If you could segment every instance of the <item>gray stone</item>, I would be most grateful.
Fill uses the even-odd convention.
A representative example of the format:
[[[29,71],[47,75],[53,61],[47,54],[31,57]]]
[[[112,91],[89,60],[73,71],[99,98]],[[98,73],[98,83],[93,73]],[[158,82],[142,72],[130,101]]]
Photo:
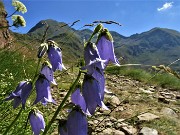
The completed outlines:
[[[121,126],[121,131],[122,131],[127,135],[132,135],[137,134],[137,129],[132,126],[123,126],[122,128]]]
[[[162,108],[160,112],[164,115],[170,117],[178,118],[177,117],[179,116],[170,108],[164,107],[166,108]]]
[[[158,99],[159,102],[162,102],[168,104],[171,102],[169,100],[162,96],[159,96]]]
[[[176,99],[180,99],[180,95],[176,95]]]
[[[158,135],[158,131],[157,130],[146,127],[144,127],[140,130],[139,134],[142,135]]]
[[[144,93],[149,94],[155,93],[149,90],[145,90],[144,88],[140,88],[138,89]]]
[[[125,135],[125,133],[121,131],[117,130],[115,130],[113,134],[114,135]]]
[[[107,129],[103,130],[103,135],[111,135],[113,131],[111,128],[105,128]]]
[[[107,122],[106,124],[105,122],[105,126],[109,128],[110,126],[111,128],[112,124],[111,122]]]
[[[152,121],[150,120],[158,119],[160,117],[151,113],[144,113],[144,114],[137,116],[140,121]]]
[[[118,97],[114,96],[112,96],[111,99],[110,103],[114,106],[116,106],[120,104],[120,101]]]

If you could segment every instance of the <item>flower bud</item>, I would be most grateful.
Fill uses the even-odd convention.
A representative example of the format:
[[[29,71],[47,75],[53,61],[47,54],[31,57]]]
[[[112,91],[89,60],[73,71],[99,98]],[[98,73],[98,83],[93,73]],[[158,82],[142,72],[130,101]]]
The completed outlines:
[[[102,23],[98,24],[94,30],[93,35],[94,35],[99,32],[103,29],[103,25],[101,24]]]
[[[43,43],[39,46],[38,51],[38,55],[37,53],[38,58],[42,58],[44,56],[48,49],[48,44],[47,43]]]

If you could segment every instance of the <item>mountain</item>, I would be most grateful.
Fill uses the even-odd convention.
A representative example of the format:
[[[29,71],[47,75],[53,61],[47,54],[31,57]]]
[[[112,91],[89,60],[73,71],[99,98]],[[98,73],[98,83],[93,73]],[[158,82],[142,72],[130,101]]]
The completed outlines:
[[[115,51],[126,59],[131,63],[151,64],[152,65],[164,64],[167,65],[179,58],[180,58],[180,32],[174,30],[162,28],[154,28],[146,32],[144,32],[140,34],[135,34],[125,39],[122,39],[120,45],[122,46],[116,49]],[[174,67],[178,68],[179,65],[180,67],[180,64],[176,64]],[[117,44],[115,40],[115,47],[120,46]]]
[[[75,29],[71,28],[68,24],[62,22],[58,22],[54,20],[49,19],[47,20],[43,20],[38,23],[32,28],[31,28],[27,34],[29,36],[36,39],[40,39],[42,38],[47,27],[48,25],[49,27],[46,37],[49,39],[53,40],[58,43],[62,50],[63,50],[63,54],[65,61],[70,62],[72,62],[78,58],[82,57],[83,45],[81,38],[77,33]]]
[[[136,34],[126,37],[114,31],[110,31],[113,37],[114,41],[115,52],[118,58],[123,58],[122,63],[139,63],[147,65],[158,65],[163,64],[167,65],[179,58],[180,58],[180,32],[173,30],[164,28],[160,28],[156,27],[148,31],[138,34]],[[55,40],[60,46],[63,50],[64,56],[67,62],[71,60],[73,61],[82,56],[83,48],[83,40],[88,40],[92,33],[92,31],[88,29],[78,30],[73,29],[67,24],[62,22],[58,22],[54,20],[49,19],[41,21],[35,25],[32,29],[30,29],[26,36],[37,39],[41,39],[47,26],[44,23],[48,24],[49,28],[47,34],[48,39]],[[179,69],[180,64],[176,63],[178,64],[174,64],[174,69]]]

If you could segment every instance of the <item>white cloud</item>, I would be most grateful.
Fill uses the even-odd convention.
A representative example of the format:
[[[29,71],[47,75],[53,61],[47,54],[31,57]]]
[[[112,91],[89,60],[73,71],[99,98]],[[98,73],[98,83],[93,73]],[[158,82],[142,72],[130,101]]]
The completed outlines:
[[[172,8],[173,4],[173,2],[166,2],[161,8],[157,8],[157,11],[162,11]]]

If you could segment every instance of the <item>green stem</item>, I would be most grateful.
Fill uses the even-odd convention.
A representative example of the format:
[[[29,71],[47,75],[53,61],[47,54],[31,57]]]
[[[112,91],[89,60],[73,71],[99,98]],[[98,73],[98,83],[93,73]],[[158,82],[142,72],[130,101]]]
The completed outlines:
[[[46,135],[49,129],[56,118],[59,113],[63,107],[68,98],[71,94],[75,88],[79,80],[81,75],[81,71],[80,70],[76,79],[72,85],[71,86],[68,92],[59,106],[54,114],[54,115],[51,120],[46,127],[43,133],[43,135]]]
[[[88,42],[90,42],[94,36],[94,32],[89,39]]]
[[[6,130],[3,134],[4,135],[6,135],[11,128],[17,120],[19,117],[23,109],[22,107],[16,117]]]
[[[36,79],[39,67],[41,61],[41,57],[40,59],[39,57],[37,66],[34,77],[32,81],[33,84],[35,80]]]

